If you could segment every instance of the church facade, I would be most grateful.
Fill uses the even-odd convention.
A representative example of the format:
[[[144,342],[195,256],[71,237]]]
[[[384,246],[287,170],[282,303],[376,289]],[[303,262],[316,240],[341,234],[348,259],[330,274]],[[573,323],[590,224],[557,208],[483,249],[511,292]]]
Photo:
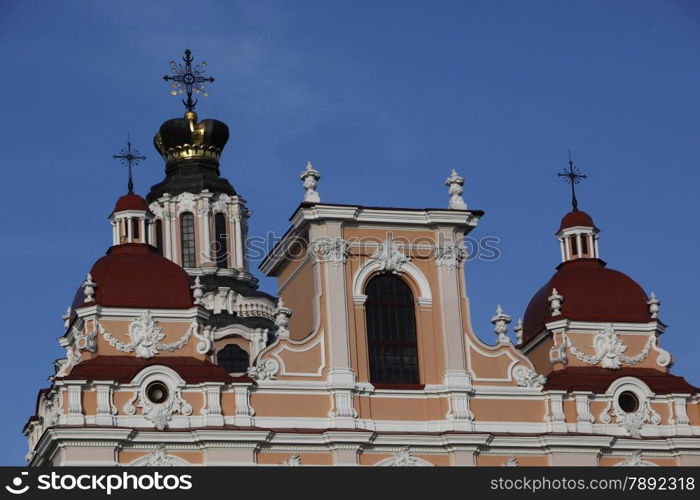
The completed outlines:
[[[321,202],[317,186],[321,174],[309,163],[300,175],[306,197],[290,217],[291,227],[260,265],[261,272],[279,280],[275,296],[260,291],[246,254],[248,204],[220,172],[220,159],[229,134],[226,124],[213,119],[199,120],[191,105],[184,117],[164,121],[153,142],[165,163],[165,178],[143,198],[131,191],[119,199],[109,217],[114,243],[87,273],[64,319],[65,358],[57,361],[49,387],[39,392],[35,412],[23,429],[29,443],[29,465],[202,465],[535,466],[700,465],[700,391],[671,372],[672,356],[659,342],[666,329],[659,316],[660,302],[629,277],[607,267],[598,250],[599,231],[590,215],[576,208],[564,216],[556,236],[562,258],[553,275],[529,302],[523,321],[515,325],[500,306],[493,317],[494,344],[483,343],[472,330],[465,272],[464,236],[475,229],[484,212],[468,208],[462,197],[464,180],[455,170],[446,180],[450,205],[445,209],[372,207]]]

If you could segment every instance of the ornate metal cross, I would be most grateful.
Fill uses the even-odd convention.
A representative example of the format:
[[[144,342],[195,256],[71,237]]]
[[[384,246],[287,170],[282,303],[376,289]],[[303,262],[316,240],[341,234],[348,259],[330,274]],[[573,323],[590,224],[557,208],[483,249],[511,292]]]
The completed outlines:
[[[201,76],[205,71],[207,63],[203,62],[192,67],[193,58],[189,49],[187,49],[183,58],[185,64],[177,63],[174,61],[170,61],[171,71],[174,76],[166,75],[162,78],[166,81],[172,81],[171,88],[171,95],[187,94],[187,100],[183,99],[183,103],[188,111],[193,111],[198,101],[192,99],[193,93],[200,94],[206,97],[208,94],[205,88],[205,82],[214,82],[214,78]]]
[[[128,167],[128,194],[133,194],[132,167],[138,165],[141,161],[146,159],[146,157],[140,154],[136,149],[132,147],[129,136],[128,135],[127,145],[120,150],[119,154],[114,154],[112,158],[120,160],[120,163]]]
[[[578,211],[578,205],[575,193],[575,185],[581,182],[582,179],[586,179],[587,175],[583,174],[574,164],[571,158],[570,150],[569,152],[569,160],[568,162],[569,168],[564,170],[556,175],[564,178],[564,181],[571,185],[572,195],[572,205],[574,211]]]

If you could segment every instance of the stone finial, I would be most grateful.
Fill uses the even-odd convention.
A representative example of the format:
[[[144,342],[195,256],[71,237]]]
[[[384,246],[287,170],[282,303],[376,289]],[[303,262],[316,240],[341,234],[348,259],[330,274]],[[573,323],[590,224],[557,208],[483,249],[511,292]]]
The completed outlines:
[[[524,326],[522,318],[519,318],[516,326],[514,329],[516,336],[516,345],[521,345],[523,341],[523,334]]]
[[[462,197],[463,191],[464,191],[463,186],[465,182],[465,179],[457,173],[455,169],[452,169],[450,177],[446,179],[445,183],[449,188],[449,193],[451,196],[448,208],[456,210],[466,210],[467,206]]]
[[[280,298],[277,303],[277,307],[274,314],[274,320],[277,327],[277,337],[284,339],[288,339],[290,335],[288,328],[289,323],[289,319],[292,315],[292,309],[285,306],[284,301]]]
[[[507,335],[508,331],[508,326],[512,320],[511,316],[504,313],[501,305],[498,305],[496,311],[496,315],[491,318],[491,321],[494,326],[494,331],[498,336],[498,343],[503,345],[512,343]]]
[[[62,317],[62,319],[64,323],[64,328],[68,328],[69,327],[72,310],[71,306],[69,306],[66,311],[66,312]]]
[[[303,186],[306,191],[304,199],[304,202],[315,203],[320,203],[320,198],[319,194],[316,190],[321,175],[319,171],[315,170],[311,162],[308,161],[305,170],[301,171],[300,177],[303,182]]]
[[[195,304],[201,304],[202,300],[201,300],[204,294],[204,285],[201,284],[200,278],[198,275],[195,279],[195,284],[190,287],[193,291],[193,298]]]
[[[85,298],[84,299],[85,303],[94,301],[94,298],[95,289],[98,285],[94,282],[90,273],[88,273],[85,281],[81,285],[83,289]]]
[[[552,316],[556,316],[561,315],[561,308],[564,297],[559,294],[556,288],[553,288],[552,293],[548,298],[550,305]]]
[[[661,301],[657,298],[653,292],[651,292],[649,300],[647,302],[651,316],[652,318],[657,319],[659,315]]]

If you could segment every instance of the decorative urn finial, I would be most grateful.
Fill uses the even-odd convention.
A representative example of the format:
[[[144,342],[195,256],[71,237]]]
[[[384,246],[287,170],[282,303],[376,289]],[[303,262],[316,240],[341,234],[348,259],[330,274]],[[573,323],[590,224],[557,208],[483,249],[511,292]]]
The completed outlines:
[[[498,343],[502,345],[510,344],[511,343],[510,339],[507,335],[508,331],[508,326],[512,320],[511,316],[504,313],[501,305],[499,304],[496,310],[496,315],[491,318],[491,321],[494,326],[494,331],[498,336]]]
[[[519,318],[516,327],[515,326],[514,331],[516,335],[516,345],[521,345],[523,341],[523,337],[524,325],[522,318]]]
[[[552,294],[548,298],[550,305],[552,316],[556,316],[561,315],[561,308],[564,297],[558,293],[557,289],[553,287]]]
[[[661,301],[657,298],[653,292],[651,292],[649,300],[647,302],[652,319],[658,319]]]
[[[94,282],[90,273],[88,273],[85,281],[81,285],[84,291],[84,303],[91,302],[95,299],[94,298],[95,289],[98,285]]]
[[[201,283],[199,275],[195,279],[194,285],[190,287],[193,291],[193,298],[195,304],[201,304],[201,300],[204,294],[204,287]]]
[[[452,169],[450,177],[446,178],[445,184],[449,187],[448,191],[451,196],[448,208],[455,210],[466,210],[467,206],[462,197],[463,191],[464,191],[463,186],[465,182],[465,179],[457,173],[455,169]]]
[[[303,182],[303,186],[306,191],[304,199],[304,202],[313,203],[320,203],[320,198],[319,194],[316,190],[319,180],[321,176],[320,172],[315,169],[310,161],[308,161],[305,169],[301,172],[300,177]]]

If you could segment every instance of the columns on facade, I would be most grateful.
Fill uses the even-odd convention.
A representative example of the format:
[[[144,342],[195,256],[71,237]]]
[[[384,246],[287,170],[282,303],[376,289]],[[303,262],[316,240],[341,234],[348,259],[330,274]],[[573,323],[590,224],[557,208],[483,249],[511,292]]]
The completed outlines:
[[[208,198],[202,196],[199,201],[198,213],[201,238],[202,238],[201,243],[200,256],[204,262],[212,262],[216,258],[212,254],[211,234],[210,230],[211,224],[211,212]]]
[[[334,263],[314,258],[314,266],[321,266],[322,285],[325,298],[326,316],[326,323],[333,326],[327,331],[329,356],[328,382],[330,386],[333,400],[333,405],[330,415],[333,420],[334,427],[343,428],[354,428],[357,412],[354,407],[354,396],[353,392],[356,380],[356,375],[352,368],[350,353],[350,336],[348,320],[345,257],[344,255],[340,263]],[[323,240],[342,240],[342,222],[329,220],[322,226],[312,225],[309,230],[309,238],[312,245],[311,251],[316,252],[313,242]]]
[[[460,286],[460,278],[464,253],[460,234],[451,227],[439,227],[436,232],[436,258],[439,305],[440,309],[434,312],[441,317],[442,329],[443,358],[445,363],[443,382],[448,392],[449,408],[446,418],[452,422],[453,430],[473,430],[472,421],[474,417],[469,408],[469,393],[472,389],[471,378],[467,371],[464,319],[462,312],[462,298],[464,293]]]

